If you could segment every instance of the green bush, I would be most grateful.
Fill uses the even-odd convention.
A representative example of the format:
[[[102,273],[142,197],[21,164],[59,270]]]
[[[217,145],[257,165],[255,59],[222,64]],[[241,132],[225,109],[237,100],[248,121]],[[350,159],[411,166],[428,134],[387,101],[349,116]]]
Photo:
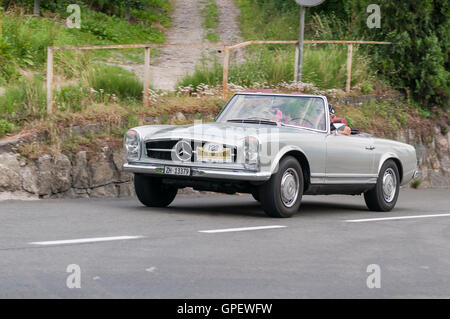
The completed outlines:
[[[55,92],[55,102],[57,106],[60,110],[70,110],[74,112],[81,111],[84,105],[83,101],[89,93],[87,89],[77,85],[69,85],[61,88]]]
[[[14,125],[3,119],[0,119],[0,137],[1,137],[7,134],[11,133],[14,127]]]
[[[30,117],[35,117],[40,115],[45,110],[46,104],[46,94],[43,87],[43,83],[42,79],[36,77],[32,79],[25,78],[13,85],[6,87],[5,93],[0,98],[0,116],[9,119],[15,118],[18,120],[25,120]]]
[[[436,103],[448,108],[450,95],[450,68],[449,64],[450,48],[450,4],[447,0],[403,1],[391,1],[385,0],[379,2],[382,16],[380,29],[369,29],[366,24],[367,15],[356,16],[353,24],[362,37],[373,40],[390,41],[394,44],[387,46],[376,46],[372,49],[374,53],[374,66],[398,88],[409,88],[414,98],[430,106]],[[352,9],[356,11],[365,9],[372,1],[368,0],[358,0]]]
[[[133,73],[117,66],[96,65],[87,73],[87,80],[91,88],[103,94],[114,94],[120,98],[141,99],[142,97],[143,84],[139,80]]]
[[[367,82],[363,82],[365,83],[362,83],[361,88],[361,92],[364,94],[369,94],[373,92],[374,90],[371,84]]]

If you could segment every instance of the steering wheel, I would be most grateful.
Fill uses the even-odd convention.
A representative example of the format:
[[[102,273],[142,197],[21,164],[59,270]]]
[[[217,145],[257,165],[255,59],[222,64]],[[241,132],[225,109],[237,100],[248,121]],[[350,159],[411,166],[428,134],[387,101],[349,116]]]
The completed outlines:
[[[314,124],[309,120],[304,118],[298,117],[294,118],[293,118],[289,121],[298,121],[303,122],[309,126],[306,127],[313,128],[314,128]]]

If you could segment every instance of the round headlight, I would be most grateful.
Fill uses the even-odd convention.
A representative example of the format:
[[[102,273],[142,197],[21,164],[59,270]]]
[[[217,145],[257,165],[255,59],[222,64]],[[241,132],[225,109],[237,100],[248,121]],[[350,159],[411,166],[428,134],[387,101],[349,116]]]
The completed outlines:
[[[124,140],[124,148],[127,159],[132,160],[138,160],[140,157],[140,140],[138,132],[134,130],[129,130],[126,134]]]

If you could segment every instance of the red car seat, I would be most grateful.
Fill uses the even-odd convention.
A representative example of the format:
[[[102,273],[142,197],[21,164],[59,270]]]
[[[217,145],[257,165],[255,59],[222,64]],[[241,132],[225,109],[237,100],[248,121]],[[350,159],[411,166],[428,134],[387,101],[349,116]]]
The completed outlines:
[[[341,123],[346,125],[344,126],[348,126],[347,120],[344,118],[332,117],[331,119],[330,117],[330,122],[333,123]]]

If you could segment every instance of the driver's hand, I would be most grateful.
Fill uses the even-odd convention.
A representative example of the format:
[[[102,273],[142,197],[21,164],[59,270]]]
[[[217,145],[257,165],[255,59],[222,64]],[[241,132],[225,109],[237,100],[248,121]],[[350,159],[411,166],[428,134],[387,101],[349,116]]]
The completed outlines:
[[[344,126],[346,127],[342,130],[338,130],[338,133],[344,135],[351,135],[351,128],[347,126]]]

